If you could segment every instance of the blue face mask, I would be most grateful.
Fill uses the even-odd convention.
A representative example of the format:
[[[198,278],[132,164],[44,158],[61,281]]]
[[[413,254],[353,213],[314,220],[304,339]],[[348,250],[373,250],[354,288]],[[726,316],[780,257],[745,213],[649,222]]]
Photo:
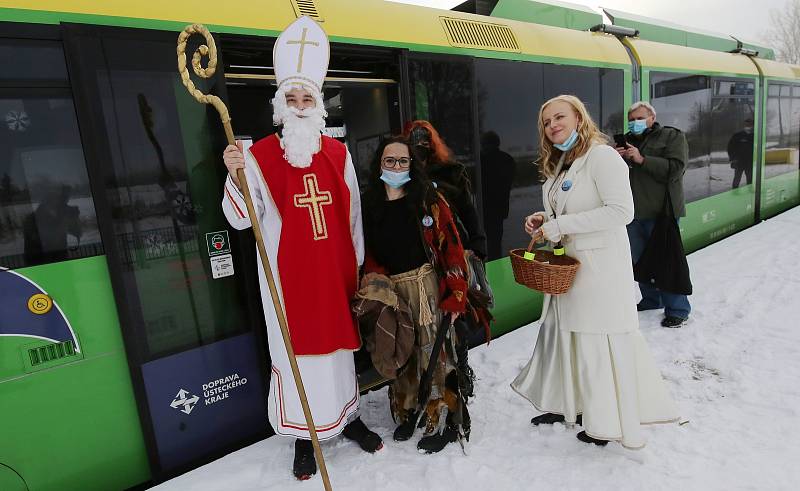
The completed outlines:
[[[645,119],[636,119],[636,120],[628,122],[628,127],[629,131],[635,135],[641,135],[647,128],[647,124]]]
[[[410,171],[401,171],[399,172],[389,171],[385,169],[382,169],[380,179],[384,182],[391,187],[395,189],[399,189],[411,180],[410,175]]]
[[[578,139],[578,135],[577,130],[573,129],[570,135],[563,143],[559,144],[554,144],[554,147],[564,152],[568,151],[574,147]]]

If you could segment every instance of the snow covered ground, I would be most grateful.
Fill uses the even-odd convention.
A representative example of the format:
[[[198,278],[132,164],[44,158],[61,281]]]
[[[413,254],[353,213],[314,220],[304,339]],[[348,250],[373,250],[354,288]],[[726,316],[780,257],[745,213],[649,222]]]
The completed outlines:
[[[800,488],[800,305],[800,207],[689,256],[694,285],[691,322],[681,330],[660,328],[660,312],[640,313],[641,329],[682,412],[683,424],[647,426],[648,446],[640,451],[625,450],[616,443],[600,448],[581,443],[574,436],[579,429],[567,429],[561,424],[536,429],[528,422],[536,413],[529,403],[511,391],[508,385],[530,356],[538,329],[535,323],[471,351],[471,361],[479,379],[472,405],[473,431],[467,457],[455,443],[437,455],[418,455],[414,441],[395,443],[391,437],[394,425],[389,414],[385,390],[369,393],[362,401],[363,420],[384,438],[386,448],[374,455],[366,455],[353,444],[341,439],[322,445],[334,490],[547,490],[552,489],[709,490],[738,489],[771,490]],[[292,440],[275,437],[245,448],[159,486],[157,490],[322,490],[321,477],[300,483],[291,476]]]

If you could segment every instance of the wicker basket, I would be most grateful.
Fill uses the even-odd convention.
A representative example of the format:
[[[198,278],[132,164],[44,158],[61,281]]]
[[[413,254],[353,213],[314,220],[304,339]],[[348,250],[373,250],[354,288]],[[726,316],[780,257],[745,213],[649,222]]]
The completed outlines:
[[[576,273],[580,265],[579,261],[566,255],[556,256],[552,251],[540,250],[535,251],[535,256],[533,260],[525,259],[524,254],[532,250],[533,240],[527,250],[523,248],[510,250],[510,256],[512,268],[516,282],[529,288],[548,294],[556,295],[566,293],[573,283]],[[552,264],[555,257],[558,261],[566,264]]]

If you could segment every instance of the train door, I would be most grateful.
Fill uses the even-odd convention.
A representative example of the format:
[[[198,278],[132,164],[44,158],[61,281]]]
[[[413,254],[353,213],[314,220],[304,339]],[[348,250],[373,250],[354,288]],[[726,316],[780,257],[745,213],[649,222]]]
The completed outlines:
[[[325,133],[345,143],[348,147],[362,185],[365,181],[370,163],[381,137],[400,132],[402,120],[400,100],[400,64],[398,52],[394,50],[367,48],[332,44],[328,75],[323,88],[325,107],[327,114]],[[234,131],[239,135],[250,137],[255,141],[276,131],[272,118],[272,106],[270,102],[275,92],[275,78],[272,66],[272,50],[274,39],[237,36],[223,36],[222,43],[226,82]]]
[[[362,188],[369,174],[369,166],[382,137],[400,132],[403,119],[401,105],[400,73],[402,64],[399,51],[394,50],[333,44],[328,73],[323,89],[323,97],[327,114],[325,134],[338,139],[346,144],[352,157]],[[273,39],[229,35],[222,37],[222,49],[229,106],[234,132],[241,137],[256,141],[277,131],[272,119],[272,99],[276,90],[272,59]],[[367,353],[363,350],[356,354],[356,366],[361,390],[369,390],[384,381],[372,366]]]
[[[155,482],[271,434],[266,409],[266,362],[262,343],[263,321],[254,263],[255,255],[251,231],[238,232],[229,227],[220,209],[221,192],[226,172],[220,158],[226,141],[218,115],[211,107],[199,104],[185,90],[177,72],[175,50],[177,33],[74,25],[64,27],[70,67],[80,118],[86,121],[93,144],[88,160],[105,204],[99,217],[106,243],[111,277]],[[201,91],[226,96],[220,73],[215,78],[195,82]],[[186,52],[193,53],[200,41],[193,38]]]
[[[91,490],[123,489],[150,479],[149,469],[105,254],[106,245],[98,225],[102,200],[87,168],[87,128],[79,123],[60,31],[56,26],[0,24],[0,144],[0,357],[0,489],[16,491],[30,489]]]

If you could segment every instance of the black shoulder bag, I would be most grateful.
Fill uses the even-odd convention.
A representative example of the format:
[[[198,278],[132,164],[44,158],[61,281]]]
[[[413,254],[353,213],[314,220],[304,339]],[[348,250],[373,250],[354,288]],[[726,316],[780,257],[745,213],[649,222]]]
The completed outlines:
[[[692,295],[692,287],[688,264],[682,242],[679,227],[674,215],[669,189],[667,189],[664,210],[656,221],[654,228],[643,253],[634,267],[634,277],[637,282],[648,283],[664,291],[677,294]]]

